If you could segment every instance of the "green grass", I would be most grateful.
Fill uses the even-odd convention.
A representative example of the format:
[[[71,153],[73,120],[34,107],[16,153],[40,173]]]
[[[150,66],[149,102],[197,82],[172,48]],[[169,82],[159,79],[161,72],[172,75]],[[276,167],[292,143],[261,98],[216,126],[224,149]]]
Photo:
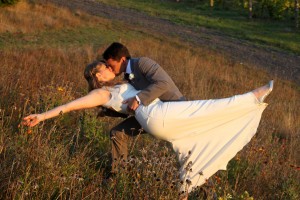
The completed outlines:
[[[279,48],[298,54],[300,54],[300,38],[299,29],[298,31],[293,28],[293,21],[284,21],[264,20],[258,19],[248,20],[247,15],[248,14],[246,10],[230,10],[210,9],[207,5],[203,5],[203,3],[194,3],[184,2],[176,3],[175,1],[147,0],[98,0],[98,1],[115,6],[121,7],[125,7],[141,11],[151,15],[167,19],[179,24],[187,25],[197,27],[205,27],[213,29],[235,38],[248,40],[259,45],[268,45],[268,47]]]
[[[55,47],[73,47],[86,45],[97,46],[105,44],[109,41],[117,41],[121,39],[125,39],[126,40],[132,38],[137,38],[139,37],[136,32],[126,31],[127,32],[117,31],[104,27],[96,27],[86,26],[84,27],[69,28],[60,30],[48,30],[38,33],[0,33],[0,49],[21,48]]]

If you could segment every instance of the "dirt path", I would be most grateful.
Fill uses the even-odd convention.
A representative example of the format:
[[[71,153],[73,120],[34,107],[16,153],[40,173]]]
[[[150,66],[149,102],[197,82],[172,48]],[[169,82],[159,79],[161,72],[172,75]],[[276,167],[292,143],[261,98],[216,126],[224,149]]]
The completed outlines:
[[[249,42],[232,38],[216,31],[205,28],[198,28],[185,26],[176,24],[167,20],[147,15],[130,9],[113,7],[93,0],[46,0],[46,2],[50,2],[76,10],[80,10],[105,18],[113,20],[121,21],[137,28],[142,28],[153,34],[161,34],[167,36],[172,36],[180,38],[183,42],[189,42],[195,45],[209,48],[213,48],[226,54],[235,60],[239,62],[255,64],[258,67],[269,70],[268,71],[273,75],[293,81],[300,85],[300,56],[291,54],[283,51],[271,50],[271,48],[255,46]]]

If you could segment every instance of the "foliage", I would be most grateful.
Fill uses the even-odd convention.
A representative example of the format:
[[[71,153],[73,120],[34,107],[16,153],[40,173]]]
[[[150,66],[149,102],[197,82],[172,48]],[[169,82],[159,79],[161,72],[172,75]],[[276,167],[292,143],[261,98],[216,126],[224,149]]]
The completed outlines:
[[[294,0],[253,0],[253,10],[255,17],[260,18],[283,19],[289,19],[293,17],[294,5]],[[213,9],[222,10],[241,10],[244,8],[248,9],[249,0],[213,0],[214,4]],[[174,0],[174,2],[181,3],[183,3],[191,5],[198,7],[202,7],[202,9],[209,9],[210,5],[210,1],[208,0],[184,0],[176,1]],[[243,11],[247,13],[247,10]]]
[[[0,6],[3,5],[11,5],[15,4],[20,0],[0,0]]]
[[[290,19],[293,17],[294,13],[293,14],[294,9],[294,5],[292,0],[259,0],[254,3],[253,8],[254,17],[261,18],[281,19]]]

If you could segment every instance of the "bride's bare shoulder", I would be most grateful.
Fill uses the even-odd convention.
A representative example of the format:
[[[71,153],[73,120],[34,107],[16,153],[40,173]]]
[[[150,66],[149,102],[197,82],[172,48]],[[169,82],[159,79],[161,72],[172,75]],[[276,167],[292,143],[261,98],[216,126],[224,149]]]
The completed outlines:
[[[106,88],[102,87],[102,88],[92,90],[90,93],[92,94],[105,95],[109,94],[110,92],[111,91]]]

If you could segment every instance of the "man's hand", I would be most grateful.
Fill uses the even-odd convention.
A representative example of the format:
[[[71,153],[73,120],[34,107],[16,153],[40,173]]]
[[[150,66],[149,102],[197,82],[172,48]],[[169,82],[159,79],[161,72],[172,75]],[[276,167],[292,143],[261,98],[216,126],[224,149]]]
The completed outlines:
[[[126,100],[125,100],[121,103],[125,104],[129,104],[127,106],[127,111],[129,112],[133,112],[138,108],[139,104],[136,98],[134,97],[131,98]]]

